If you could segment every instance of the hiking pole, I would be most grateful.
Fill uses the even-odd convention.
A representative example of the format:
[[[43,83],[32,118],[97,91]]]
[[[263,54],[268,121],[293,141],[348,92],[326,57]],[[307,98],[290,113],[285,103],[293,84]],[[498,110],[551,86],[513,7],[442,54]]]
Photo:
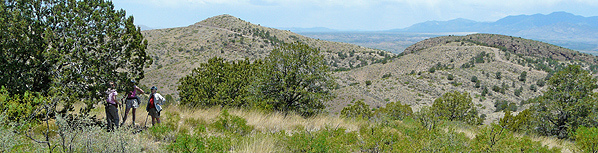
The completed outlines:
[[[146,128],[147,128],[146,123],[147,125],[147,120],[149,116],[149,112],[148,114],[145,121],[144,126]]]
[[[121,104],[119,106],[120,109],[119,114],[120,119],[118,120],[123,120],[122,123],[116,123],[120,126],[124,125],[123,112],[124,110],[122,109],[124,104],[125,104],[123,99],[121,99]]]

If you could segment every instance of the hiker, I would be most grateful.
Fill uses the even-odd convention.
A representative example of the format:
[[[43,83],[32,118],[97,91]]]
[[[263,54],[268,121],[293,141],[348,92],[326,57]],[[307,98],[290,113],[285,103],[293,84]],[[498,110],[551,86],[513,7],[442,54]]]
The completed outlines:
[[[114,130],[114,127],[118,128],[119,126],[118,106],[122,104],[115,99],[118,94],[116,90],[116,85],[112,80],[109,84],[108,90],[106,92],[108,96],[107,97],[105,105],[105,109],[107,122],[108,126],[107,127],[107,131],[111,131]]]
[[[137,95],[138,91],[139,92],[143,95],[144,91],[134,84],[137,83],[133,80],[131,80],[132,90],[132,91],[127,92],[125,96],[121,99],[122,101],[125,97],[126,99],[126,104],[125,113],[123,119],[123,123],[122,121],[121,126],[125,123],[129,112],[132,107],[132,125],[135,125],[136,114],[136,110],[139,106],[139,102],[140,102],[139,98]]]
[[[152,125],[153,127],[156,123],[156,121],[159,125],[161,123],[160,118],[160,112],[162,109],[161,104],[162,106],[166,98],[164,98],[158,93],[157,92],[158,87],[153,86],[151,89],[151,92],[146,109],[149,113],[149,114],[152,118]]]

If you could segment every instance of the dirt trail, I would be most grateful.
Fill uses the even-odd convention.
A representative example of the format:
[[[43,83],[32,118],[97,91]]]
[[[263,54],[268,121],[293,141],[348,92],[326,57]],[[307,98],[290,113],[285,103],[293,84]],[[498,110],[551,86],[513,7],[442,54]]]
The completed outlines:
[[[498,48],[486,47],[483,48],[488,48],[492,50],[494,52],[495,56],[495,58],[497,61],[509,64],[511,64],[521,69],[529,69],[529,67],[525,67],[521,65],[513,63],[509,61],[505,60],[500,57],[500,52]],[[547,73],[543,71],[535,70],[537,69],[532,69],[532,72],[540,73],[541,74],[546,75]]]

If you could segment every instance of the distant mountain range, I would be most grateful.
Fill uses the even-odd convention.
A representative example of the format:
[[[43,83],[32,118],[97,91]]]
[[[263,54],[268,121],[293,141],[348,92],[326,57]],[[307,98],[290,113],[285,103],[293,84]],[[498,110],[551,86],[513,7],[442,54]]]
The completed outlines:
[[[415,24],[406,28],[383,31],[384,32],[417,33],[429,33],[443,35],[459,33],[486,33],[507,35],[542,41],[572,49],[591,53],[595,54],[598,53],[598,16],[585,17],[565,12],[556,12],[545,15],[543,14],[507,16],[494,22],[481,22],[460,18],[447,21],[428,21]],[[318,31],[309,31],[310,28],[305,28],[293,32],[305,33],[308,32],[322,32],[322,28]],[[329,28],[326,32],[334,31]]]
[[[544,41],[572,49],[588,51],[598,51],[598,16],[588,17],[580,16],[565,12],[555,12],[547,15],[542,14],[510,16],[500,19],[495,22],[479,22],[462,18],[446,21],[431,21],[415,24],[407,28],[390,30],[394,32],[407,32],[430,33],[453,32],[466,32],[489,33],[508,35]]]
[[[282,27],[283,28],[278,28],[276,29],[284,30],[288,30],[295,33],[310,32],[338,32],[338,30],[336,30],[324,27],[318,27],[306,28],[292,27],[288,28]]]

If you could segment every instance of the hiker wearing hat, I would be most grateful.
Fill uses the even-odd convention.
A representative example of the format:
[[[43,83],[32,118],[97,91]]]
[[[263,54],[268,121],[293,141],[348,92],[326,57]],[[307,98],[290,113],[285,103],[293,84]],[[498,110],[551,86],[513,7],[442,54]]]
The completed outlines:
[[[132,91],[127,92],[124,98],[122,99],[126,98],[126,104],[125,113],[123,119],[123,123],[122,121],[121,126],[125,123],[129,112],[132,107],[132,125],[135,125],[136,114],[136,110],[139,106],[139,102],[140,102],[139,98],[137,95],[139,91],[142,95],[144,92],[144,91],[134,84],[137,83],[133,80],[131,80]]]
[[[107,97],[105,105],[105,109],[107,122],[107,130],[110,131],[114,130],[115,126],[117,129],[119,126],[118,106],[122,104],[117,100],[116,99],[117,94],[118,96],[116,89],[116,85],[112,80],[109,84],[108,90],[106,91]]]
[[[162,109],[161,104],[162,106],[166,98],[164,98],[158,93],[157,92],[157,87],[153,86],[151,89],[151,94],[148,101],[148,105],[147,105],[146,109],[149,113],[149,114],[152,118],[152,125],[153,127],[156,123],[157,121],[158,125],[161,121],[160,120],[160,112]]]

